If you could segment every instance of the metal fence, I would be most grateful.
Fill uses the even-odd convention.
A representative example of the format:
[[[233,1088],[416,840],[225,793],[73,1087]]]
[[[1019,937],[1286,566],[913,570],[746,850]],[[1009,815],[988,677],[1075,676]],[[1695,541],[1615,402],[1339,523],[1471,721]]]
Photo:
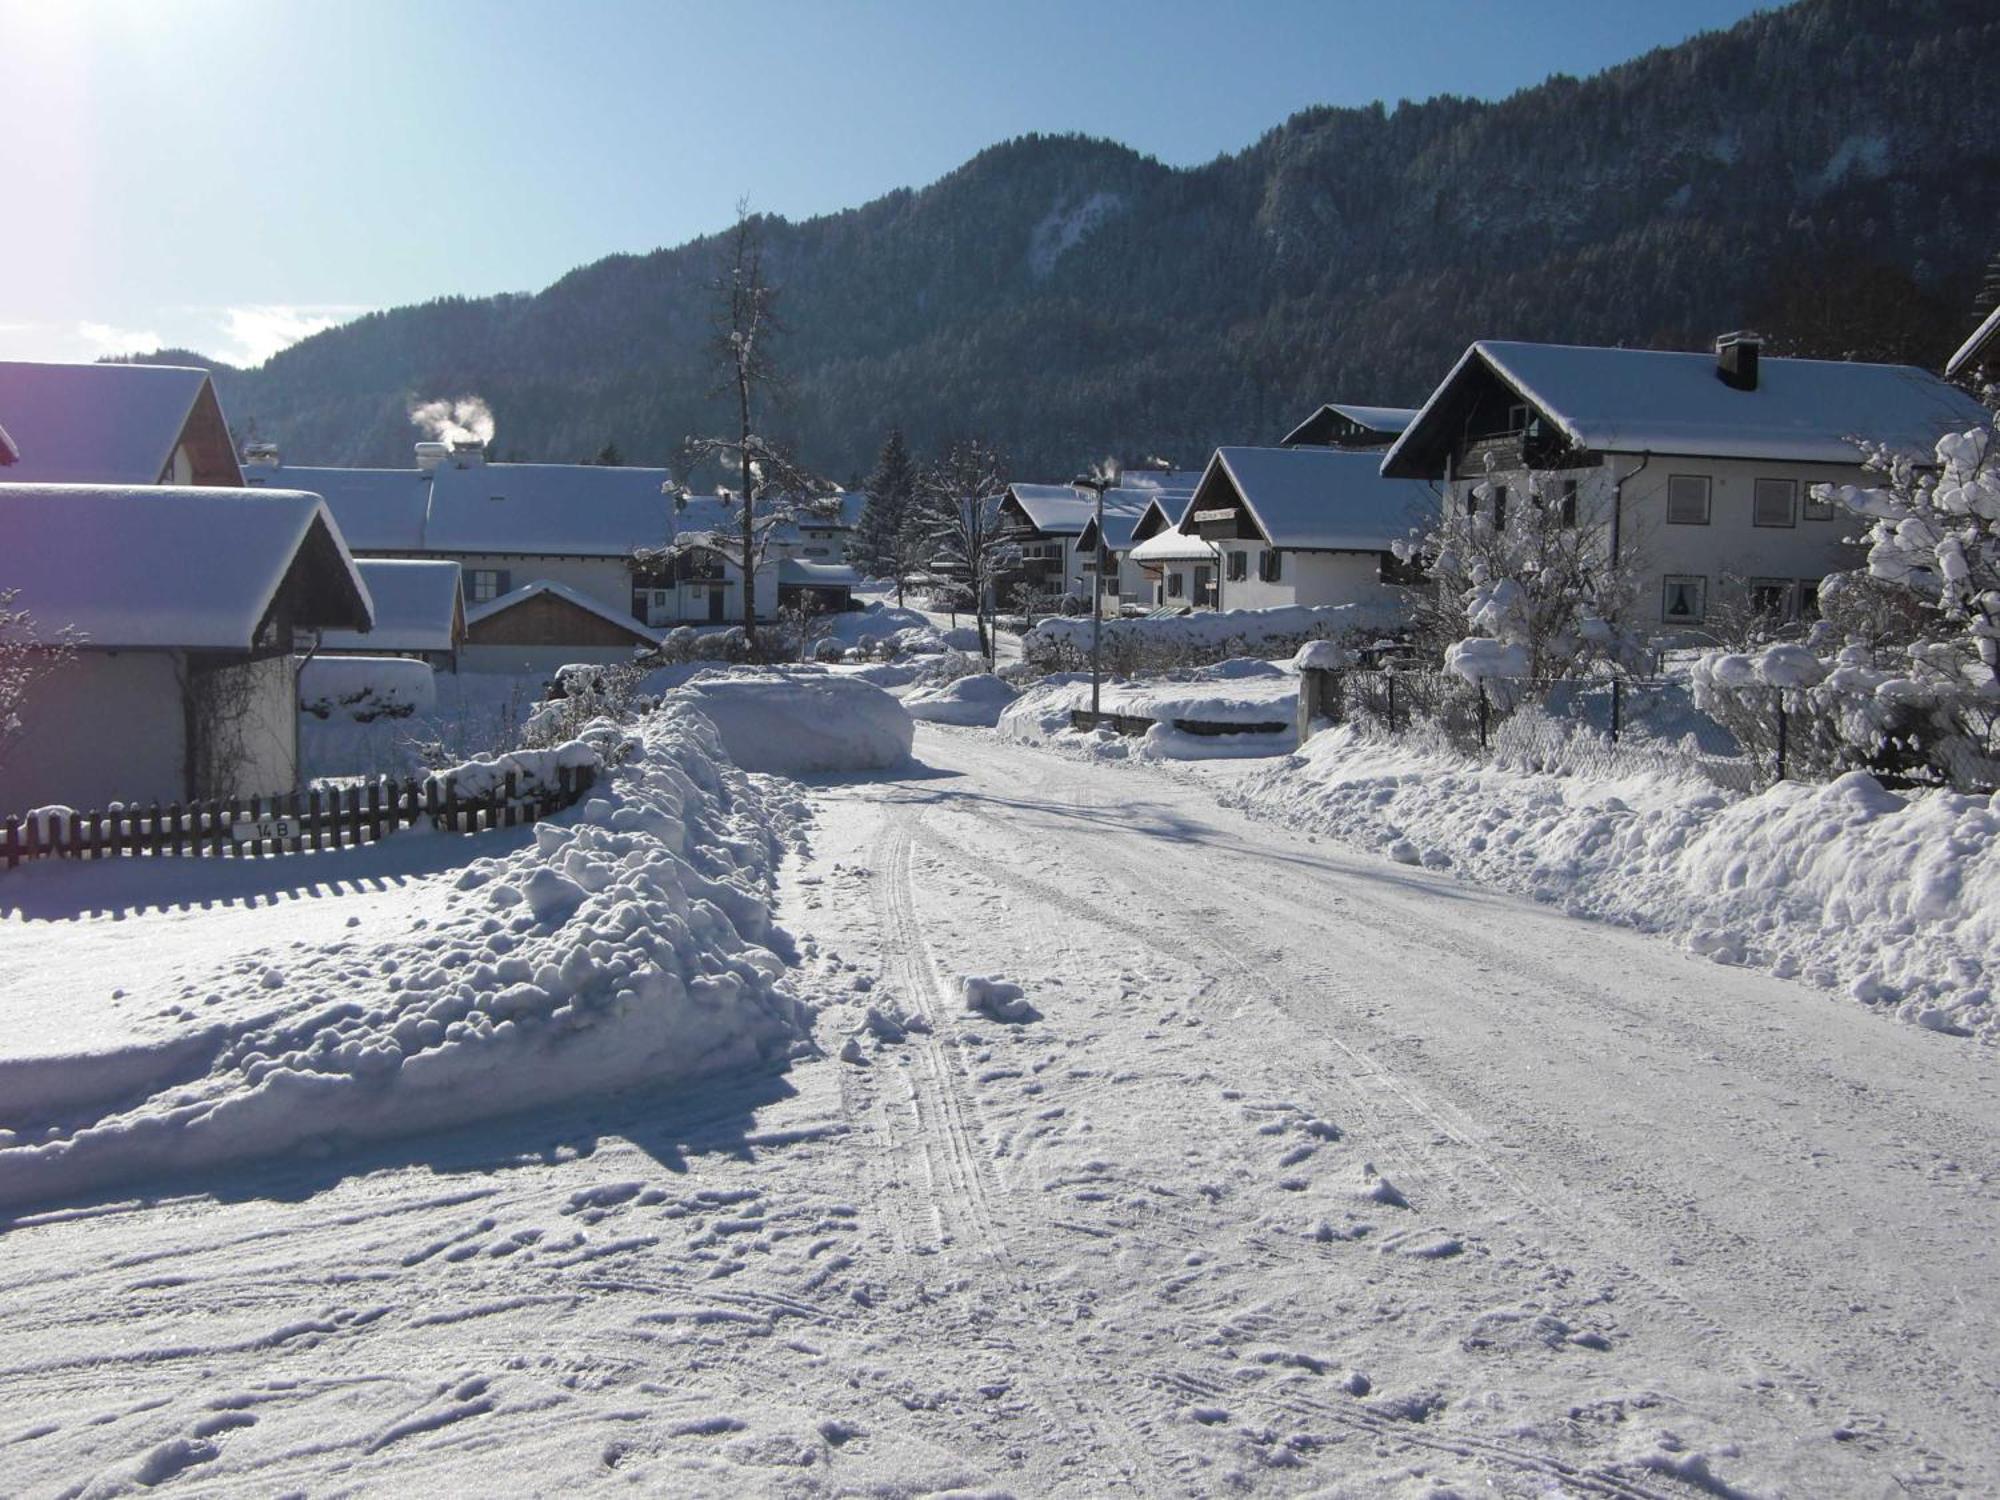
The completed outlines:
[[[1729,711],[1720,718],[1696,707],[1689,684],[1681,679],[1502,679],[1478,685],[1444,672],[1384,670],[1302,673],[1300,728],[1303,739],[1316,721],[1351,724],[1362,731],[1532,770],[1615,772],[1621,769],[1664,769],[1698,775],[1720,788],[1750,793],[1783,779],[1823,781],[1860,769],[1895,787],[1948,786],[1967,792],[1988,792],[2000,785],[2000,714],[1963,712],[1860,735],[1833,710],[1792,689],[1732,688]]]

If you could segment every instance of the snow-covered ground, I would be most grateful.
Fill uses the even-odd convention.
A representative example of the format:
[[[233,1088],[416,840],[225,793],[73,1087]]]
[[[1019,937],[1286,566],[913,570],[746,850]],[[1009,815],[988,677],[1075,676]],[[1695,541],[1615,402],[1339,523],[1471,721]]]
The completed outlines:
[[[192,1493],[638,1491],[679,1494],[1273,1494],[1683,1497],[1996,1492],[2000,1292],[1984,1266],[2000,1222],[2000,1112],[1990,1048],[1886,1020],[1805,985],[1699,960],[1668,944],[1226,809],[1187,775],[1067,759],[978,730],[917,726],[916,765],[810,787],[811,828],[783,865],[768,948],[797,958],[782,986],[816,1009],[813,1052],[663,1089],[594,1093],[523,1114],[369,1143],[323,1137],[298,1154],[53,1201],[9,1227],[0,1297],[0,1488],[29,1495],[108,1494],[169,1482]],[[149,1016],[274,965],[332,984],[394,940],[421,949],[466,899],[451,867],[305,883],[278,880],[260,952],[247,903],[50,919],[91,899],[0,879],[0,963],[54,934],[136,920],[170,933],[179,966],[29,971]],[[758,779],[732,797],[789,826],[796,793]],[[343,955],[335,917],[351,901],[370,926]],[[753,831],[716,823],[715,858]]]

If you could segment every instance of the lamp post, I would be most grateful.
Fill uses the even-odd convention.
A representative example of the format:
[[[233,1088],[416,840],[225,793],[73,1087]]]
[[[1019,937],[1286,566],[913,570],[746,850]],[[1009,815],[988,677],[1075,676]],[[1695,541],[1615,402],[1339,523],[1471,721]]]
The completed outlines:
[[[1106,490],[1118,487],[1121,478],[1120,465],[1116,459],[1108,458],[1093,466],[1087,475],[1079,476],[1072,481],[1073,488],[1093,491],[1095,500],[1096,555],[1093,559],[1091,676],[1092,680],[1091,711],[1094,719],[1100,712],[1102,601],[1102,579],[1105,551],[1103,502]]]

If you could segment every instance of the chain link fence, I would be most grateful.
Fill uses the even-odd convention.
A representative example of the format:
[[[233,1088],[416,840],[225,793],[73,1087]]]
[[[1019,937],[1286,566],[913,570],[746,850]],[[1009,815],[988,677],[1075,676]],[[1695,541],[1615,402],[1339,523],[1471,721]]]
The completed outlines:
[[[1839,712],[1798,691],[1771,687],[1732,690],[1730,711],[1721,718],[1697,708],[1688,682],[1678,679],[1502,679],[1476,685],[1450,673],[1406,670],[1308,671],[1301,673],[1300,726],[1302,741],[1316,724],[1348,724],[1366,733],[1535,771],[1611,773],[1634,768],[1692,772],[1721,788],[1748,794],[1783,779],[1823,781],[1860,769],[1895,787],[1948,786],[1964,792],[1990,792],[2000,785],[2000,712],[1964,711],[1940,725],[1936,714],[1860,734]]]

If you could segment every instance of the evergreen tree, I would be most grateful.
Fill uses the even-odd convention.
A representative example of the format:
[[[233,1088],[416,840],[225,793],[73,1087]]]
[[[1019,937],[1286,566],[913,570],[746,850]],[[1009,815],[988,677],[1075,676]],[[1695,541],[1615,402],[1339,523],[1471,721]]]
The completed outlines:
[[[894,427],[882,445],[875,468],[864,484],[866,499],[849,552],[850,560],[871,576],[889,576],[895,579],[898,607],[903,605],[905,576],[921,560],[925,538],[917,512],[918,476],[900,427]]]

